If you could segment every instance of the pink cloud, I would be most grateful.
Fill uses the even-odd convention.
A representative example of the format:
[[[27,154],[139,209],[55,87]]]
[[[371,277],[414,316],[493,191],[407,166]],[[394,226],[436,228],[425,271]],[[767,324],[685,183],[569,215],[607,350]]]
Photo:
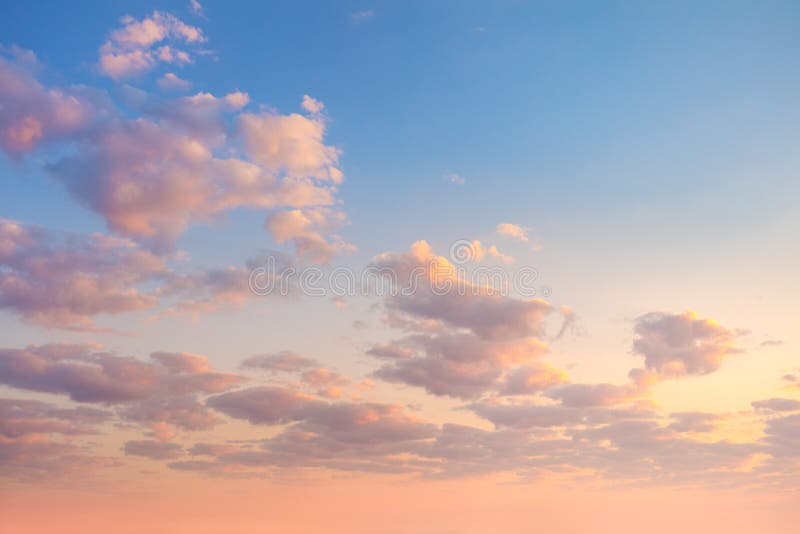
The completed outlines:
[[[192,62],[190,54],[169,44],[155,46],[165,41],[173,43],[197,44],[206,41],[201,29],[184,23],[171,14],[154,11],[153,14],[140,20],[128,16],[121,19],[122,27],[112,31],[107,40],[101,47],[99,53],[99,68],[100,72],[116,80],[132,77],[151,69],[160,62],[179,64],[183,64]]]

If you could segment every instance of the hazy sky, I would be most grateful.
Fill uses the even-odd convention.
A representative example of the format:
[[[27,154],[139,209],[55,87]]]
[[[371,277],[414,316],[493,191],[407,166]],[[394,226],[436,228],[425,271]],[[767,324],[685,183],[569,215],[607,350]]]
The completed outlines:
[[[12,532],[232,532],[481,533],[684,532],[789,533],[797,529],[800,464],[800,364],[797,335],[800,255],[800,6],[792,2],[206,2],[102,1],[5,3],[0,10],[0,524]]]

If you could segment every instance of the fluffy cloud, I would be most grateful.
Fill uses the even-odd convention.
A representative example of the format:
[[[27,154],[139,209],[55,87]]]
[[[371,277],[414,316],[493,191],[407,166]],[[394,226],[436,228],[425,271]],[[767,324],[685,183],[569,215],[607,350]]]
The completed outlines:
[[[11,48],[11,58],[0,49],[0,147],[12,155],[19,155],[30,151],[43,142],[65,139],[84,131],[91,123],[98,112],[96,103],[97,95],[84,88],[46,88],[34,77],[31,71],[39,68],[32,53],[16,48]]]
[[[96,426],[110,419],[111,413],[106,411],[88,407],[66,408],[43,402],[31,400],[9,399],[0,399],[0,436],[10,439],[14,439],[33,434],[90,434],[96,432]]]
[[[205,38],[199,28],[187,25],[171,14],[155,11],[153,14],[140,20],[127,16],[121,19],[122,26],[109,34],[108,39],[100,48],[98,65],[100,72],[116,80],[127,78],[138,75],[151,69],[159,63],[185,64],[193,62],[192,56],[188,51],[175,47],[176,43],[194,45],[204,42]]]
[[[213,408],[232,417],[246,420],[254,424],[281,424],[302,419],[309,407],[319,402],[314,397],[296,391],[278,387],[257,387],[223,394],[209,398],[207,402]]]
[[[59,476],[86,475],[87,472],[114,464],[115,460],[94,454],[85,446],[73,443],[78,437],[98,434],[98,426],[112,418],[109,412],[87,407],[68,408],[39,401],[16,399],[0,399],[0,476],[25,480],[51,479]],[[67,441],[58,441],[59,435]]]
[[[62,149],[46,169],[80,203],[103,217],[111,231],[139,241],[159,253],[171,250],[177,239],[191,224],[207,223],[236,208],[300,210],[310,223],[303,227],[270,223],[282,231],[280,241],[293,241],[298,249],[323,260],[340,251],[353,250],[342,238],[322,235],[344,222],[341,211],[320,209],[336,203],[336,191],[344,176],[338,167],[339,149],[324,143],[327,126],[323,103],[306,95],[302,104],[306,114],[244,113],[250,97],[239,90],[220,97],[204,92],[177,98],[158,97],[127,86],[120,89],[123,107],[116,107],[105,93],[84,88],[47,88],[34,76],[34,69],[18,50],[16,57],[0,58],[0,147],[15,157],[31,151],[44,142],[61,142]],[[153,58],[159,49],[152,45],[170,37],[200,43],[203,34],[168,15],[157,14],[142,21],[127,20],[125,27],[113,33],[104,47],[113,49],[109,55],[122,64],[136,57]],[[163,82],[174,86],[178,77],[165,77]]]
[[[712,413],[696,412],[679,412],[670,414],[672,421],[668,428],[673,431],[681,433],[692,432],[709,432],[713,430],[716,422],[720,417]]]
[[[164,91],[188,91],[191,87],[191,82],[182,79],[173,73],[166,73],[157,81],[158,87]]]
[[[530,229],[511,223],[501,223],[497,225],[496,230],[497,234],[501,236],[517,240],[523,242],[528,242],[529,240],[528,233]]]
[[[544,340],[546,318],[560,312],[542,299],[517,299],[501,295],[492,289],[471,283],[462,276],[446,258],[436,255],[425,241],[413,243],[410,253],[380,255],[372,263],[374,269],[393,273],[403,290],[394,292],[385,302],[393,317],[392,322],[415,333],[390,344],[373,347],[368,353],[389,361],[374,374],[384,380],[422,387],[432,394],[471,399],[490,391],[521,392],[525,387],[532,388],[538,383],[544,387],[564,380],[554,369],[533,362],[549,350]],[[431,322],[441,327],[431,328]]]
[[[88,236],[60,233],[6,219],[0,219],[0,307],[13,311],[25,319],[40,325],[68,328],[92,329],[91,317],[100,314],[114,314],[149,309],[156,305],[157,299],[151,295],[137,290],[136,286],[151,279],[165,275],[166,267],[161,259],[126,239],[94,234]]]
[[[781,412],[800,411],[800,401],[794,399],[780,398],[773,398],[764,400],[751,402],[753,409],[760,412]]]
[[[501,395],[531,395],[546,390],[552,386],[560,384],[567,381],[567,377],[565,372],[561,370],[544,363],[536,362],[534,364],[523,366],[510,373],[505,379],[504,385],[500,391]]]
[[[54,345],[30,346],[23,349],[0,349],[0,383],[17,388],[65,395],[76,401],[112,404],[123,403],[155,397],[220,392],[243,379],[237,375],[216,372],[207,367],[197,370],[198,357],[194,355],[154,353],[150,362],[106,352],[84,345],[52,344]],[[182,360],[184,365],[177,364]]]
[[[645,373],[638,370],[632,373],[633,378],[641,380],[649,375],[667,378],[672,378],[690,375],[702,375],[716,371],[727,356],[741,351],[735,344],[738,332],[726,328],[711,319],[702,319],[692,312],[673,314],[654,312],[639,317],[636,321],[634,329],[637,336],[633,344],[633,352],[645,357]]]
[[[434,395],[444,395],[469,399],[501,386],[501,378],[505,370],[530,363],[547,349],[536,339],[506,342],[485,340],[471,333],[456,333],[454,334],[429,335],[421,334],[405,338],[390,352],[401,353],[411,350],[421,353],[421,356],[399,359],[385,365],[375,372],[375,376],[384,380],[422,387]],[[553,371],[541,366],[539,379],[546,382]]]
[[[268,217],[265,225],[278,243],[291,241],[294,245],[297,256],[312,263],[325,264],[338,254],[343,253],[349,253],[355,250],[354,246],[344,241],[337,235],[333,234],[329,240],[323,234],[330,234],[333,230],[342,226],[346,223],[345,213],[327,208],[310,208],[281,211],[274,213]]]
[[[312,178],[340,183],[344,177],[338,167],[339,149],[325,145],[323,140],[326,127],[325,120],[319,116],[323,104],[305,95],[302,105],[312,116],[296,114],[282,115],[271,112],[257,114],[245,113],[238,117],[238,132],[243,137],[248,154],[252,160],[262,166],[267,172],[275,174],[284,174],[291,178],[299,179]]]
[[[546,392],[546,396],[560,401],[565,406],[585,407],[592,406],[605,406],[626,403],[639,396],[640,390],[636,385],[619,385],[602,383],[600,384],[568,384],[551,389]]]
[[[119,411],[120,416],[125,420],[142,424],[150,428],[159,437],[171,437],[171,429],[175,427],[180,429],[192,431],[209,429],[222,421],[203,404],[199,402],[192,396],[181,396],[179,397],[155,397],[124,406]]]

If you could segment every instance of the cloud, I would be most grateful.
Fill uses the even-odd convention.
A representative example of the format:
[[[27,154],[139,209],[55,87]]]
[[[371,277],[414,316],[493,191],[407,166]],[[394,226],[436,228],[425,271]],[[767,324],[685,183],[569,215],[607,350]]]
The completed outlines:
[[[354,252],[355,248],[352,244],[347,243],[334,233],[330,239],[326,239],[323,234],[329,234],[336,228],[343,226],[346,222],[346,215],[342,212],[326,208],[313,208],[311,209],[298,209],[274,212],[267,219],[265,225],[278,243],[290,241],[294,244],[296,255],[303,260],[318,264],[328,264],[337,254]]]
[[[11,57],[0,47],[0,147],[10,154],[15,156],[31,151],[42,143],[67,139],[86,130],[90,126],[100,110],[102,99],[90,90],[78,87],[62,88],[47,88],[35,79],[32,70],[40,68],[33,54],[18,48],[11,48]],[[27,54],[32,56],[26,61]]]
[[[680,412],[670,414],[672,422],[667,428],[678,433],[697,432],[710,432],[715,429],[715,424],[719,418],[717,414],[698,412]]]
[[[800,457],[800,413],[780,417],[767,420],[764,430],[765,436],[764,440],[768,447],[769,453],[776,457],[785,457],[796,458]]]
[[[94,234],[88,236],[51,231],[37,226],[28,226],[12,220],[0,218],[0,307],[10,310],[32,323],[52,327],[79,329],[93,329],[94,325],[90,317],[101,314],[115,314],[150,309],[159,301],[153,296],[136,289],[137,285],[166,275],[167,269],[161,259],[126,239]]]
[[[530,229],[511,223],[501,223],[496,226],[496,231],[498,235],[524,242],[528,242],[529,238],[528,233]]]
[[[49,167],[50,172],[83,204],[104,217],[111,230],[146,243],[158,251],[168,250],[190,224],[211,221],[221,213],[237,208],[268,209],[332,204],[341,173],[335,167],[316,169],[310,167],[305,132],[281,128],[268,134],[247,134],[246,138],[249,149],[263,164],[235,158],[220,158],[215,155],[217,145],[224,144],[229,137],[221,114],[235,112],[248,101],[247,95],[235,92],[220,98],[204,93],[183,97],[168,104],[140,102],[140,110],[152,118],[122,119],[104,124],[91,134],[80,139],[80,152],[65,157]],[[312,150],[327,150],[321,143],[322,126],[313,132]],[[310,241],[319,235],[310,233],[297,239]],[[325,173],[324,184],[315,181],[315,176]],[[243,114],[243,125],[253,122]],[[273,120],[280,121],[282,116],[271,114]]]
[[[560,312],[543,299],[513,299],[464,279],[446,258],[436,255],[425,240],[413,244],[409,253],[381,253],[371,264],[376,270],[393,272],[398,280],[415,282],[414,290],[396,292],[386,299],[385,305],[395,316],[393,322],[415,333],[392,343],[373,347],[368,353],[390,361],[374,372],[376,376],[386,381],[422,387],[432,394],[472,399],[490,391],[522,391],[525,380],[530,380],[529,388],[538,381],[542,383],[561,380],[555,377],[556,371],[541,365],[533,367],[533,362],[549,350],[544,340],[546,319]],[[540,376],[533,377],[534,367],[541,372]],[[430,329],[430,322],[444,327]],[[521,366],[528,366],[527,371],[519,370]]]
[[[201,17],[205,17],[204,8],[198,0],[190,0],[190,9],[192,12],[194,14]]]
[[[634,385],[619,385],[602,383],[600,384],[569,384],[556,387],[547,391],[545,395],[550,398],[559,400],[565,406],[585,407],[596,406],[606,406],[624,403],[628,402],[640,396],[640,389]]]
[[[317,115],[323,113],[325,109],[325,105],[321,101],[317,100],[312,97],[308,95],[304,95],[302,99],[301,106],[304,110],[313,115]]]
[[[160,63],[183,65],[194,61],[189,51],[175,47],[176,43],[194,45],[204,42],[205,38],[201,29],[185,24],[172,14],[155,11],[151,15],[140,20],[127,16],[121,19],[122,26],[110,33],[106,42],[100,47],[98,67],[101,73],[115,80],[120,80],[136,76],[153,68]]]
[[[465,185],[465,179],[457,173],[448,173],[444,175],[444,180],[450,183],[461,186]]]
[[[78,476],[84,476],[97,469],[115,464],[116,460],[96,454],[87,444],[80,444],[75,441],[91,435],[94,439],[99,432],[99,426],[110,420],[112,414],[106,411],[82,406],[70,408],[39,401],[7,398],[0,400],[0,477],[24,480],[52,480],[57,477],[68,476],[72,479]],[[67,441],[58,441],[59,436]]]
[[[241,367],[243,368],[260,369],[274,371],[294,372],[305,370],[319,365],[315,360],[303,356],[293,351],[280,351],[280,352],[269,354],[256,355],[249,357],[242,362]]]
[[[327,120],[322,102],[305,95],[302,106],[307,113],[282,115],[273,110],[256,113],[245,112],[250,96],[238,90],[219,97],[206,92],[175,98],[159,97],[125,85],[118,92],[124,106],[116,106],[106,92],[84,88],[47,88],[37,80],[36,72],[40,72],[21,50],[0,59],[0,147],[16,158],[30,152],[45,143],[58,149],[45,168],[82,205],[103,217],[110,231],[128,237],[161,254],[173,250],[176,241],[190,225],[211,223],[227,211],[243,208],[262,210],[300,209],[313,224],[286,238],[313,257],[327,258],[337,252],[349,252],[354,248],[337,236],[322,235],[326,228],[334,229],[345,220],[339,210],[320,210],[336,203],[336,192],[344,177],[338,165],[340,150],[325,143]],[[112,41],[122,47],[146,47],[165,36],[179,36],[196,43],[203,36],[166,15],[140,21],[129,20],[124,28],[112,34]],[[165,77],[162,84],[174,85],[178,78]]]
[[[386,304],[390,309],[417,317],[440,320],[453,327],[469,329],[483,339],[509,339],[533,336],[541,337],[544,333],[544,319],[554,311],[553,306],[541,299],[516,299],[501,295],[491,289],[472,284],[458,275],[454,267],[446,258],[436,255],[426,241],[413,243],[411,252],[403,254],[381,254],[371,264],[378,269],[392,269],[401,281],[416,280],[419,286],[408,295],[400,294],[391,298]]]
[[[638,380],[646,379],[648,375],[652,377],[674,378],[690,375],[702,375],[714,372],[719,368],[726,357],[741,351],[735,344],[738,333],[725,327],[710,319],[701,319],[693,312],[675,314],[652,312],[637,318],[634,329],[637,336],[633,344],[633,352],[645,357],[645,370],[632,370],[632,377]]]
[[[339,149],[324,144],[323,139],[326,127],[325,119],[318,114],[324,105],[305,94],[302,106],[313,113],[309,116],[297,114],[281,115],[273,112],[253,113],[244,113],[238,117],[238,132],[243,138],[248,155],[266,171],[272,173],[284,173],[289,177],[295,179],[313,178],[339,184],[344,176],[338,168]]]
[[[780,398],[773,398],[759,401],[755,401],[751,403],[753,409],[759,412],[777,412],[800,411],[800,401],[794,399]]]
[[[504,372],[519,365],[529,363],[546,351],[545,347],[534,338],[521,341],[488,341],[470,333],[455,333],[435,335],[419,334],[402,339],[392,352],[399,353],[413,349],[423,355],[399,359],[386,364],[374,372],[375,376],[386,381],[424,387],[429,393],[468,399],[476,397],[487,391],[501,387]]]
[[[506,376],[503,386],[500,392],[503,395],[531,395],[546,390],[551,387],[567,381],[567,376],[564,371],[540,362],[536,362],[533,364],[520,367]]]
[[[370,9],[369,10],[365,10],[353,12],[350,14],[350,18],[351,22],[355,25],[359,25],[367,22],[373,19],[376,13]]]
[[[182,448],[179,444],[152,440],[133,440],[125,443],[123,449],[126,455],[140,456],[156,460],[162,460],[171,459],[181,456]]]
[[[189,81],[182,79],[173,73],[165,73],[162,77],[158,79],[157,84],[160,89],[164,91],[177,91],[184,92],[190,90],[192,85]]]
[[[125,420],[146,425],[152,429],[159,436],[170,436],[171,427],[176,427],[184,430],[193,431],[209,429],[220,423],[221,419],[193,396],[180,396],[176,397],[155,397],[121,407],[119,411],[120,417]]]
[[[7,438],[14,439],[34,434],[57,434],[68,435],[91,434],[97,432],[96,426],[109,420],[112,414],[106,411],[88,407],[66,408],[39,401],[2,398],[0,402],[0,436]]]
[[[185,395],[195,393],[217,393],[243,380],[241,376],[212,371],[209,367],[202,370],[176,366],[174,360],[163,364],[164,353],[153,353],[151,362],[100,351],[88,345],[51,344],[38,346],[29,346],[23,349],[0,349],[0,383],[17,388],[65,395],[74,401],[113,404],[130,402],[160,396]]]
[[[293,421],[302,419],[310,406],[317,402],[312,396],[288,389],[276,387],[257,387],[223,394],[209,398],[207,402],[209,406],[231,417],[246,420],[254,424],[266,424],[270,425],[283,424]]]

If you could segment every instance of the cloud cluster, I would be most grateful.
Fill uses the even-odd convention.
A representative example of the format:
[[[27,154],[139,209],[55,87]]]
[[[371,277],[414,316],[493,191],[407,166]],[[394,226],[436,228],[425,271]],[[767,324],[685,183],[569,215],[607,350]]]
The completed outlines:
[[[152,353],[150,362],[101,351],[87,345],[53,344],[37,346],[29,346],[23,349],[0,349],[0,384],[35,391],[66,395],[74,401],[113,404],[142,400],[158,396],[182,395],[219,392],[243,380],[239,375],[216,372],[205,366],[196,367],[197,360],[206,361],[202,357],[186,353]]]
[[[111,419],[112,414],[106,411],[84,406],[67,408],[39,401],[2,398],[0,402],[0,476],[27,480],[66,475],[85,476],[87,472],[115,464],[113,459],[94,454],[70,441],[81,436],[94,436],[98,431],[98,426]]]
[[[27,226],[12,220],[0,218],[0,307],[13,311],[25,319],[40,325],[84,329],[94,328],[90,317],[99,314],[115,314],[152,308],[158,302],[155,297],[137,290],[136,286],[145,281],[166,275],[167,269],[162,259],[125,238],[112,237],[100,234],[84,235],[61,233],[34,226]]]
[[[274,111],[248,112],[249,96],[239,90],[220,97],[204,92],[177,98],[158,97],[128,86],[121,88],[122,105],[115,105],[105,92],[73,87],[46,87],[37,78],[38,69],[22,51],[15,50],[0,59],[0,147],[17,157],[43,146],[54,148],[67,144],[74,150],[62,151],[48,166],[48,171],[81,204],[102,216],[111,231],[139,241],[158,253],[173,249],[176,240],[191,224],[206,223],[233,209],[289,210],[286,225],[275,219],[266,226],[281,230],[279,241],[292,240],[301,252],[312,251],[311,259],[327,261],[334,252],[353,248],[338,237],[328,242],[322,233],[342,225],[345,215],[335,207],[337,189],[344,177],[338,166],[340,151],[324,142],[327,126],[323,103],[305,95],[302,104],[305,113],[280,114]],[[168,38],[201,43],[202,33],[169,15],[158,13],[141,21],[126,19],[125,25],[111,34],[100,63],[116,77],[152,66],[171,47],[154,45]],[[162,78],[164,87],[186,86],[175,75]]]
[[[633,352],[645,357],[645,368],[632,371],[631,376],[638,382],[712,373],[718,369],[727,356],[741,351],[735,343],[740,333],[722,326],[713,320],[700,318],[693,312],[674,314],[654,312],[639,317],[636,321],[634,329],[636,336],[633,345]]]
[[[151,15],[140,20],[127,16],[121,19],[121,27],[110,32],[107,41],[100,47],[98,66],[101,73],[116,80],[133,77],[154,68],[159,63],[182,65],[193,62],[192,55],[186,49],[178,48],[178,44],[196,45],[206,41],[201,29],[186,24],[171,14],[154,11]]]
[[[40,69],[34,53],[13,47],[8,54],[0,46],[0,148],[15,157],[30,151],[40,143],[67,139],[86,130],[102,109],[103,103],[96,93],[85,88],[47,88],[35,78],[34,72]]]
[[[542,299],[515,299],[466,281],[446,258],[436,255],[425,240],[413,244],[409,253],[387,253],[376,257],[372,266],[379,270],[391,270],[399,279],[418,281],[414,291],[393,295],[387,298],[386,305],[395,323],[400,322],[413,333],[389,344],[373,347],[368,353],[389,362],[374,373],[381,379],[425,388],[429,393],[469,399],[500,389],[508,392],[547,387],[565,381],[564,374],[536,361],[549,350],[544,340],[546,319],[560,312]]]

